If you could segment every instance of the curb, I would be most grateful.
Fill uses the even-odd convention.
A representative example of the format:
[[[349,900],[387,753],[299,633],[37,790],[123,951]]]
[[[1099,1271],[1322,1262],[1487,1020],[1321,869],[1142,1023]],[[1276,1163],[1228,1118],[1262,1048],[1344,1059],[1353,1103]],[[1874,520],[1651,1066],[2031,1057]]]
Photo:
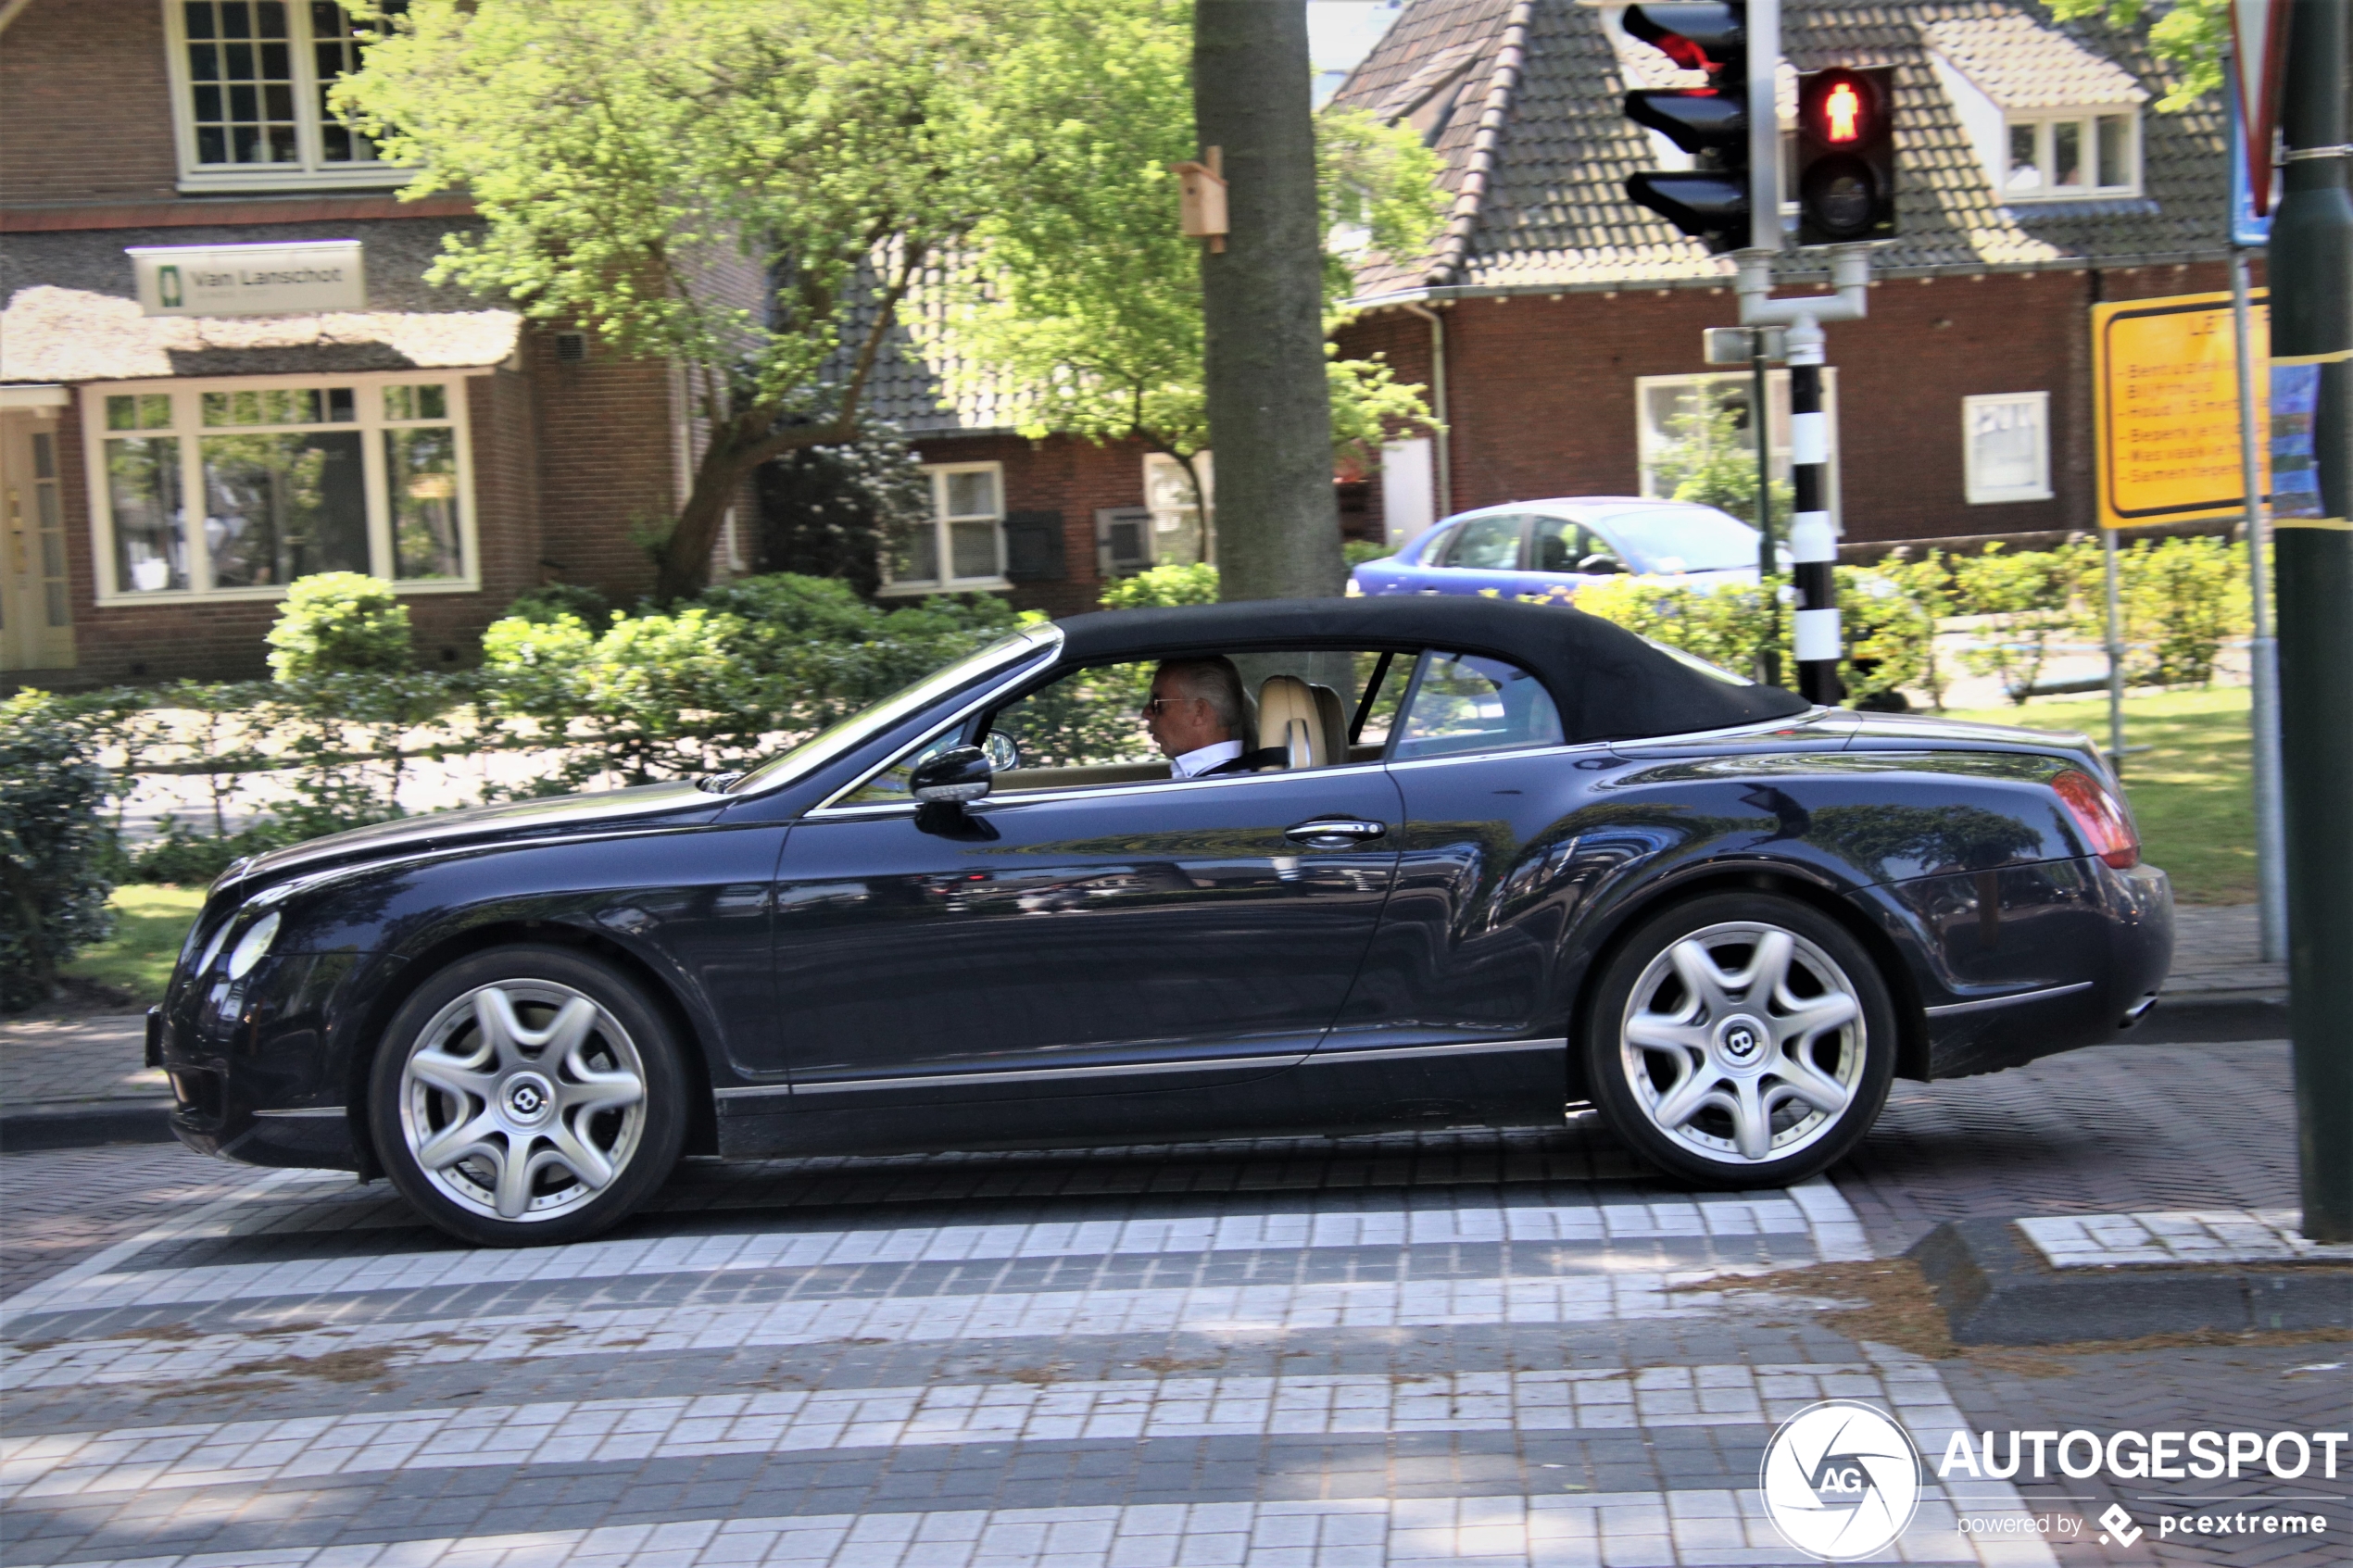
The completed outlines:
[[[1943,1223],[1905,1254],[1919,1264],[1957,1344],[2030,1346],[2202,1332],[2298,1331],[2353,1327],[2353,1270],[2333,1264],[2052,1268],[2007,1219],[1989,1218]]]
[[[170,1126],[170,1099],[96,1101],[21,1110],[0,1115],[0,1153],[71,1149],[120,1144],[160,1144],[179,1141]]]

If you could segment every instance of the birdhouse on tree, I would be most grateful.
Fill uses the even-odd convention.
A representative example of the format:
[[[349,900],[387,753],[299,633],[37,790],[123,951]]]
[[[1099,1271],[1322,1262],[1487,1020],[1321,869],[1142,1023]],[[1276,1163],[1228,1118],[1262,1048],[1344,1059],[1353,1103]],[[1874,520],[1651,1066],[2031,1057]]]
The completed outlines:
[[[1227,184],[1222,176],[1222,148],[1213,146],[1205,150],[1203,162],[1188,161],[1172,164],[1168,168],[1180,178],[1180,231],[1189,237],[1208,238],[1212,252],[1223,252],[1227,228]]]

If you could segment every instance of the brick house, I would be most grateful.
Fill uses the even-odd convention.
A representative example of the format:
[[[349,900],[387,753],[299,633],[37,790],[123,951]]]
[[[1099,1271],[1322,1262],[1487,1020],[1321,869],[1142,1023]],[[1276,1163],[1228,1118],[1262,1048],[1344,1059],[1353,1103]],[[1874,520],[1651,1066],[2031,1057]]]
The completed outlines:
[[[1871,557],[1893,542],[2007,537],[2044,541],[2095,523],[2090,307],[2102,301],[2227,289],[2226,170],[2222,118],[2211,105],[2167,115],[2154,107],[2171,84],[2139,31],[2053,20],[2032,0],[1784,0],[1783,124],[1794,111],[1794,72],[1838,63],[1897,68],[1900,238],[1878,248],[1868,320],[1828,326],[1834,499],[1849,555]],[[1704,402],[1747,411],[1750,372],[1706,366],[1701,329],[1738,322],[1730,266],[1624,196],[1626,174],[1690,161],[1620,113],[1629,88],[1697,84],[1622,30],[1623,6],[1561,0],[1413,0],[1336,99],[1418,128],[1443,160],[1453,215],[1435,254],[1408,265],[1370,265],[1360,275],[1360,319],[1341,335],[1349,352],[1384,351],[1405,380],[1443,386],[1445,437],[1390,448],[1376,502],[1390,537],[1401,540],[1452,510],[1560,494],[1657,494],[1657,464]],[[1825,288],[1827,265],[1793,252],[1781,262],[1781,295]],[[1768,439],[1777,467],[1786,468],[1786,389],[1779,373],[1768,383]]]
[[[289,579],[308,571],[351,568],[393,579],[410,609],[422,658],[453,664],[473,659],[480,632],[521,591],[550,580],[584,583],[624,602],[651,584],[651,565],[630,539],[631,521],[683,495],[694,438],[677,378],[665,364],[611,357],[586,336],[528,324],[510,308],[422,282],[445,234],[477,221],[464,199],[394,200],[402,175],[321,110],[322,87],[357,57],[346,19],[334,5],[165,0],[5,0],[0,15],[0,443],[11,538],[0,552],[0,687],[260,674],[266,632]],[[308,241],[359,241],[367,282],[364,307],[321,313],[212,317],[143,315],[128,250]]]

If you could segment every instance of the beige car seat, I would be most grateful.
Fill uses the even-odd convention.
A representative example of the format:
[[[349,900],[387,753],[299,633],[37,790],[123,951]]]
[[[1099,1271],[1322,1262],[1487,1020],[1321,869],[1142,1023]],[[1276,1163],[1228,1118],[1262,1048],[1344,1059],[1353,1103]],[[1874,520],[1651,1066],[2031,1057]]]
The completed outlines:
[[[1344,725],[1339,696],[1328,687],[1310,684],[1293,675],[1270,676],[1259,688],[1257,742],[1260,749],[1279,749],[1285,758],[1282,767],[1290,770],[1327,767],[1344,755]]]

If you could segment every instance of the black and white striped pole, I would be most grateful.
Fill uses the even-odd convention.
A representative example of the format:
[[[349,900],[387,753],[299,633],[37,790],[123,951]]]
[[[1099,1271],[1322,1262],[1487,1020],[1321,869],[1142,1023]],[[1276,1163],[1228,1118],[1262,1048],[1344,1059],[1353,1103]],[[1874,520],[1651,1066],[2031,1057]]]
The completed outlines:
[[[1821,322],[1863,320],[1868,307],[1869,249],[1856,244],[1831,249],[1833,295],[1782,300],[1770,298],[1772,252],[1755,248],[1739,252],[1737,287],[1744,326],[1786,324],[1791,409],[1791,473],[1793,499],[1789,538],[1794,601],[1794,649],[1799,694],[1815,702],[1835,706],[1843,693],[1837,671],[1843,649],[1835,587],[1837,540],[1829,514],[1827,475],[1830,433],[1820,394],[1825,341]]]
[[[1843,650],[1834,574],[1837,548],[1826,496],[1828,432],[1820,397],[1824,338],[1812,316],[1801,316],[1789,331],[1791,473],[1793,499],[1790,535],[1794,606],[1794,651],[1799,693],[1812,702],[1835,707],[1843,693],[1837,671]]]

